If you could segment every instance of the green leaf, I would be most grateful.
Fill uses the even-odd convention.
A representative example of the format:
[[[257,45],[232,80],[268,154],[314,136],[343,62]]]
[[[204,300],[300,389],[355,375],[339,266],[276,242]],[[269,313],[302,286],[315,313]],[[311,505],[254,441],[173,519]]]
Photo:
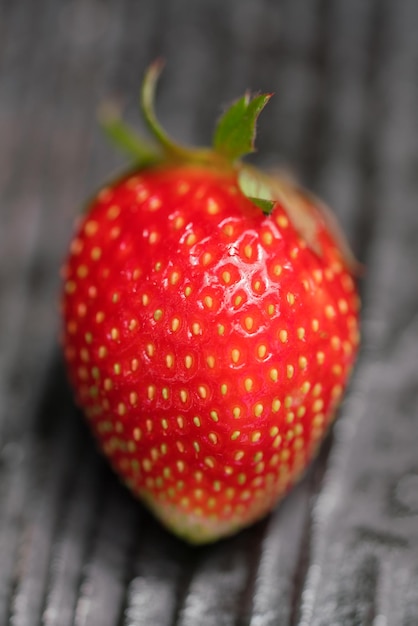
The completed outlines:
[[[240,167],[238,174],[238,183],[241,190],[248,198],[256,198],[269,201],[274,201],[275,199],[270,177],[265,174],[262,171],[246,165]]]
[[[235,161],[244,155],[254,151],[254,144],[256,132],[256,123],[259,115],[266,105],[272,94],[262,94],[253,97],[248,93],[237,101],[221,116],[214,133],[213,143],[214,149],[232,161]]]
[[[270,215],[275,203],[274,201],[248,196],[247,196],[249,200],[250,200],[257,206],[262,209],[263,213],[267,215]]]
[[[136,164],[143,166],[157,162],[161,158],[154,146],[153,146],[139,136],[127,125],[123,121],[120,116],[119,111],[115,106],[110,103],[106,103],[99,109],[99,119],[101,126],[112,143],[117,146],[134,160]]]
[[[272,184],[271,178],[257,169],[251,167],[247,165],[242,165],[239,170],[238,175],[238,184],[243,194],[251,200],[255,204],[261,208],[265,214],[270,214],[277,199]]]

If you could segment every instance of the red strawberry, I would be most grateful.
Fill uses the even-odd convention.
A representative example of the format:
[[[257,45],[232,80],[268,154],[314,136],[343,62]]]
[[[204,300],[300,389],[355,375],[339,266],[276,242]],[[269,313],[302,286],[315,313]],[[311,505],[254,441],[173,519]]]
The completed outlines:
[[[158,68],[153,66],[146,77],[143,94],[144,115],[163,148],[158,155],[130,137],[120,122],[113,121],[109,130],[140,158],[136,169],[101,190],[90,204],[74,238],[66,265],[63,304],[65,354],[71,383],[101,447],[125,482],[172,531],[198,544],[230,534],[265,515],[297,479],[315,453],[334,416],[352,368],[358,345],[358,298],[352,275],[352,262],[331,220],[315,201],[284,180],[272,179],[243,164],[238,158],[252,149],[255,121],[270,96],[244,97],[222,116],[215,133],[215,149],[194,151],[175,146],[157,125],[151,105]]]

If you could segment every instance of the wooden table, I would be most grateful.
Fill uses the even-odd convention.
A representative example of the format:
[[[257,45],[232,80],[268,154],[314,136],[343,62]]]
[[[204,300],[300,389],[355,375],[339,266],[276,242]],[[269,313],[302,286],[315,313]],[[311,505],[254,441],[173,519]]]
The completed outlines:
[[[412,626],[418,624],[418,6],[415,0],[122,0],[115,2],[100,0],[0,0],[0,626],[49,626],[282,626]],[[361,355],[337,424],[305,478],[269,518],[231,540],[196,550],[169,536],[121,486],[99,454],[69,392],[57,344],[59,269],[80,203],[124,160],[108,146],[96,124],[97,105],[109,95],[123,104],[128,121],[136,120],[137,90],[145,66],[159,54],[168,59],[157,108],[165,126],[178,138],[196,144],[207,143],[221,105],[242,94],[246,88],[276,91],[259,124],[259,165],[285,164],[335,208],[356,253],[368,270],[361,284],[363,303],[363,341]]]

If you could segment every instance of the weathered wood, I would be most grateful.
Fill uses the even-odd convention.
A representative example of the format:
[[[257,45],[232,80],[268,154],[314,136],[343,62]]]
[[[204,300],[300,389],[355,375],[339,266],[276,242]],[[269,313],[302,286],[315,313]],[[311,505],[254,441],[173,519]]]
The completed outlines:
[[[0,625],[29,626],[163,626],[284,625],[411,626],[418,623],[418,225],[418,84],[418,6],[414,0],[282,0],[122,1],[118,2],[48,0],[12,2],[0,1]],[[368,269],[361,285],[364,305],[362,353],[339,420],[317,459],[298,486],[270,517],[236,537],[214,546],[195,549],[168,535],[124,489],[104,462],[71,399],[57,345],[59,282],[58,271],[79,205],[123,159],[109,148],[97,128],[96,110],[103,97],[119,99],[130,121],[136,121],[136,95],[142,71],[159,54],[167,59],[157,110],[171,134],[191,143],[206,143],[221,105],[249,88],[276,92],[260,122],[259,144],[264,165],[285,164],[333,205],[355,250]]]

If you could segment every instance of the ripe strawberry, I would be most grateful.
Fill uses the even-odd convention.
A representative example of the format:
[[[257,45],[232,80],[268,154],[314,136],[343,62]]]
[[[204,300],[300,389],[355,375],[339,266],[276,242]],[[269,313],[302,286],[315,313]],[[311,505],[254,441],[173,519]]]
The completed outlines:
[[[154,117],[152,99],[159,68],[154,64],[144,80],[143,112],[162,149],[158,155],[130,136],[119,120],[108,124],[110,132],[138,157],[139,164],[129,173],[102,189],[90,204],[74,238],[65,268],[63,304],[65,358],[74,391],[105,454],[128,486],[172,530],[195,544],[215,540],[255,521],[268,512],[297,479],[315,453],[334,416],[352,368],[358,345],[358,298],[352,276],[353,264],[332,221],[317,202],[283,179],[268,177],[238,160],[244,153],[252,150],[255,121],[270,96],[243,97],[223,115],[216,130],[213,150],[189,150],[175,145],[163,132]]]

